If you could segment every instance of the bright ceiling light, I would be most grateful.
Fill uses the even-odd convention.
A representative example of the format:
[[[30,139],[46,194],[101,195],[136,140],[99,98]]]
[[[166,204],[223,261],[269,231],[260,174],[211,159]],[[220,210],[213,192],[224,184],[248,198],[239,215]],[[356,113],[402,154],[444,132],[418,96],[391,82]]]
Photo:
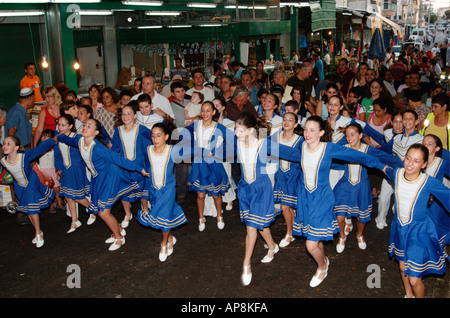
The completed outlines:
[[[188,28],[193,26],[191,25],[173,25],[169,26],[166,27],[170,28]]]
[[[158,29],[164,27],[160,25],[155,25],[153,26],[138,26],[138,29]]]
[[[0,11],[0,17],[10,17],[29,16],[35,16],[44,15],[44,11],[42,10],[29,10],[31,11],[23,10],[10,10],[6,11]]]
[[[190,2],[192,3],[187,3],[188,8],[189,7],[196,8],[216,8],[217,6],[216,4],[212,3],[200,3]]]
[[[112,15],[113,13],[112,11],[108,10],[80,10],[79,13],[81,15],[99,16],[100,15]]]
[[[127,5],[134,5],[151,6],[159,6],[163,5],[163,1],[138,1],[134,0],[136,1],[122,1],[122,4]]]
[[[146,15],[155,16],[176,16],[181,14],[181,12],[177,11],[146,11],[145,13]]]

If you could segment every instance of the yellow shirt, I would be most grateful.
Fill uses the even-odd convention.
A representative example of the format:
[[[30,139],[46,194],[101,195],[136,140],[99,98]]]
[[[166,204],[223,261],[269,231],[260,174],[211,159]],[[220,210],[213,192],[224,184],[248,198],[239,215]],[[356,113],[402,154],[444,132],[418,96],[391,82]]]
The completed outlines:
[[[35,93],[35,102],[43,101],[42,94],[41,96],[40,88],[41,82],[38,76],[34,75],[33,78],[29,78],[26,74],[20,82],[20,89],[27,87],[33,89]]]
[[[447,139],[448,139],[447,134],[447,126],[445,126],[439,127],[434,124],[434,121],[430,121],[430,123],[427,127],[426,131],[425,132],[425,136],[428,135],[432,134],[437,136],[442,142],[444,150],[445,149],[450,149],[448,148]]]

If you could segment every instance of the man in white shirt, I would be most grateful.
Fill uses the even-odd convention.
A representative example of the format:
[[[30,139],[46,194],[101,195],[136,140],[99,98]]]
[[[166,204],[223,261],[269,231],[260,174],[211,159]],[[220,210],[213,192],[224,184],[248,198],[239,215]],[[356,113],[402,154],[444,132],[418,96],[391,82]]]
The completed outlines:
[[[193,92],[199,92],[203,94],[204,96],[204,100],[202,101],[212,101],[215,97],[214,91],[210,88],[204,86],[205,80],[204,74],[202,68],[198,68],[193,71],[193,77],[194,87],[191,88],[185,93],[191,97]]]
[[[439,52],[440,52],[440,48],[438,47],[438,43],[434,43],[434,46],[431,50],[433,54],[433,56],[436,56],[436,53]]]
[[[142,92],[135,95],[130,100],[136,100],[143,93],[147,94],[151,97],[153,106],[153,112],[163,117],[166,121],[171,123],[175,120],[175,116],[170,105],[169,100],[165,97],[157,93],[155,89],[157,84],[155,78],[151,75],[145,75],[142,79]]]

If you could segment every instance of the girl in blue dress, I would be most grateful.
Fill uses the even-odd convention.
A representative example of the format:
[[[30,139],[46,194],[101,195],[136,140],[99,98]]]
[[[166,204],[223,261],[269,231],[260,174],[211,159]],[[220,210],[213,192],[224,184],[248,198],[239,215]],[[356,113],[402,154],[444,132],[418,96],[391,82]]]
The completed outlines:
[[[118,153],[123,157],[129,160],[138,162],[140,166],[144,166],[144,158],[145,150],[150,143],[151,134],[149,129],[142,125],[136,123],[137,114],[135,109],[131,106],[124,106],[121,110],[120,122],[118,127],[116,127],[113,136],[111,150]],[[124,171],[124,173],[128,174],[129,179],[136,181],[139,187],[134,191],[121,199],[121,202],[125,212],[125,216],[121,224],[121,228],[127,228],[133,216],[131,210],[131,203],[140,200],[142,205],[148,205],[147,199],[143,198],[144,184],[144,178],[139,171]]]
[[[371,220],[372,206],[372,197],[371,186],[366,167],[358,163],[348,162],[345,166],[344,174],[333,189],[335,200],[334,210],[340,230],[339,241],[336,247],[337,253],[343,253],[348,233],[345,232],[346,219],[357,218],[357,232],[356,236],[359,248],[364,250],[367,245],[363,236],[363,232],[366,224]],[[361,142],[363,136],[362,127],[358,124],[354,123],[347,126],[345,133],[348,144],[344,146],[373,156],[378,158],[387,165],[392,166],[401,166],[402,162],[394,157]]]
[[[274,195],[275,203],[279,202],[281,206],[282,214],[286,224],[286,234],[279,244],[280,247],[285,247],[295,240],[292,234],[293,226],[293,222],[295,218],[295,214],[294,210],[297,206],[297,186],[298,180],[301,174],[301,169],[298,163],[284,160],[280,160],[278,169],[275,174]],[[297,114],[287,111],[283,117],[282,131],[275,134],[274,139],[280,144],[298,149],[304,138],[294,132],[298,125],[297,120]]]
[[[292,234],[306,237],[306,247],[318,265],[318,269],[310,282],[310,287],[317,287],[327,276],[329,261],[325,254],[323,242],[333,240],[333,236],[339,229],[333,209],[335,202],[333,192],[330,185],[329,176],[332,160],[336,159],[345,161],[360,162],[369,167],[374,167],[382,170],[385,166],[376,158],[352,149],[329,142],[332,133],[327,122],[318,116],[311,116],[306,120],[304,132],[304,141],[301,146],[301,158],[302,176],[299,181],[298,190],[297,213]]]
[[[448,187],[444,182],[444,177],[450,175],[449,151],[443,148],[442,141],[435,135],[431,134],[425,136],[422,143],[428,148],[429,153],[428,162],[425,173],[435,178]],[[429,207],[430,211],[430,216],[433,220],[436,227],[441,245],[448,245],[450,241],[450,219],[448,214],[439,202],[431,200]]]
[[[145,148],[145,163],[146,169],[149,173],[149,177],[145,178],[146,182],[145,186],[147,197],[151,204],[151,209],[149,210],[148,205],[144,205],[138,212],[137,220],[142,224],[162,231],[162,237],[161,248],[159,254],[160,261],[163,262],[173,253],[173,247],[176,242],[175,237],[171,234],[171,230],[187,222],[185,215],[182,209],[175,200],[176,194],[176,181],[173,173],[174,165],[174,159],[184,158],[181,154],[183,149],[178,145],[172,146],[167,143],[170,131],[164,123],[156,123],[151,130],[152,145]]]
[[[238,140],[236,144],[237,159],[241,166],[241,178],[238,183],[238,195],[240,211],[240,220],[246,225],[245,253],[243,264],[243,272],[241,278],[244,285],[250,284],[252,277],[250,266],[252,256],[258,233],[261,235],[268,246],[269,250],[267,254],[260,262],[266,263],[271,262],[274,258],[275,253],[279,252],[279,247],[274,241],[271,234],[269,226],[280,212],[275,210],[272,184],[269,178],[266,167],[269,155],[276,155],[275,149],[279,149],[278,157],[299,162],[299,154],[293,148],[271,142],[269,138],[262,138],[263,135],[270,135],[270,125],[262,117],[258,118],[244,111],[237,119],[235,133]]]
[[[213,119],[217,112],[212,102],[209,101],[202,103],[201,114],[202,119],[195,122],[185,128],[188,132],[192,147],[203,148],[203,157],[195,157],[189,177],[189,190],[197,192],[197,204],[199,216],[199,231],[203,231],[207,225],[204,217],[205,195],[212,195],[217,212],[217,228],[224,229],[224,223],[222,213],[222,196],[230,187],[230,181],[222,163],[218,160],[213,158],[212,155],[223,159],[223,154],[217,154],[217,148],[226,149],[223,143],[226,142],[227,132],[227,128]]]
[[[38,248],[43,246],[44,242],[43,233],[40,227],[39,214],[42,208],[48,207],[51,203],[55,195],[54,191],[41,183],[38,176],[31,166],[31,163],[55,145],[55,139],[49,139],[43,142],[36,147],[26,151],[22,147],[18,138],[14,136],[9,136],[4,139],[2,147],[4,156],[1,160],[2,165],[7,169],[14,179],[14,188],[15,194],[19,202],[16,211],[27,214],[35,230],[35,237],[32,241]]]
[[[414,144],[409,148],[404,159],[404,168],[386,169],[386,175],[394,182],[395,200],[395,212],[391,228],[389,243],[389,257],[395,256],[399,263],[400,273],[407,297],[423,298],[425,294],[425,288],[422,279],[425,275],[432,274],[443,275],[446,270],[446,260],[448,256],[441,246],[436,228],[432,219],[429,214],[428,202],[431,195],[440,202],[445,209],[449,212],[450,204],[450,189],[446,187],[438,180],[422,172],[427,167],[428,155],[428,150],[423,144]]]
[[[139,186],[136,181],[131,179],[124,169],[132,171],[140,171],[144,176],[148,175],[138,161],[130,161],[107,148],[102,142],[100,131],[101,131],[101,125],[98,120],[92,119],[88,119],[84,125],[82,131],[82,135],[77,135],[73,137],[69,137],[65,135],[58,135],[57,140],[73,147],[77,147],[86,165],[89,169],[91,173],[91,202],[88,211],[99,215],[113,233],[111,237],[106,240],[105,243],[112,243],[108,250],[113,251],[119,249],[125,242],[125,230],[120,228],[119,224],[116,219],[111,213],[111,209],[116,202],[136,190]]]
[[[72,221],[69,229],[67,233],[72,233],[79,227],[82,225],[78,218],[76,202],[82,205],[87,209],[90,203],[86,197],[89,195],[90,189],[90,183],[85,172],[86,168],[78,150],[63,143],[59,143],[54,147],[55,161],[55,166],[61,185],[60,196],[65,197],[70,213]],[[60,133],[73,138],[76,135],[75,130],[75,122],[73,116],[64,113],[58,120],[58,129]]]

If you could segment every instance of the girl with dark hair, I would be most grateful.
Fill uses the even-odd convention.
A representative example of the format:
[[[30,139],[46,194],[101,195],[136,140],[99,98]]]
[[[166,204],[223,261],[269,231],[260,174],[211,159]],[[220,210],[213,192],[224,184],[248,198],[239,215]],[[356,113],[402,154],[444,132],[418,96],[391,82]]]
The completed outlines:
[[[294,210],[297,205],[297,185],[301,172],[300,165],[284,160],[280,160],[278,169],[275,174],[274,193],[275,202],[279,202],[281,207],[283,217],[286,224],[286,234],[279,244],[280,247],[285,247],[295,240],[292,235],[293,223],[295,216]],[[299,148],[299,147],[303,140],[303,137],[295,133],[295,130],[299,124],[298,123],[298,116],[294,113],[287,111],[283,117],[283,130],[274,135],[274,137],[279,144],[295,148]]]
[[[222,163],[211,156],[223,157],[217,153],[217,149],[222,147],[228,135],[226,127],[213,119],[218,118],[218,113],[212,102],[208,101],[203,103],[201,110],[201,120],[194,121],[192,125],[186,127],[187,137],[190,140],[192,147],[201,148],[203,154],[202,158],[197,156],[192,164],[192,169],[190,173],[188,186],[190,190],[197,192],[197,204],[199,216],[199,231],[203,231],[206,226],[206,221],[204,214],[205,199],[206,195],[212,195],[217,212],[217,227],[222,230],[225,225],[223,220],[222,211],[222,196],[230,187],[230,181]]]
[[[174,160],[189,156],[191,151],[185,152],[185,156],[182,155],[184,149],[177,145],[172,146],[168,144],[170,131],[166,124],[162,123],[156,123],[151,130],[151,135],[152,145],[146,146],[144,150],[145,156],[144,160],[146,168],[149,172],[150,176],[146,179],[144,195],[151,204],[151,210],[147,205],[143,205],[143,209],[138,212],[137,219],[142,224],[162,231],[162,237],[161,248],[159,254],[160,261],[163,262],[173,253],[173,247],[176,242],[175,237],[171,234],[171,230],[187,222],[185,215],[182,209],[175,200],[176,195],[175,178],[173,172],[174,164]]]
[[[71,233],[81,226],[78,216],[76,202],[87,208],[89,207],[89,200],[85,197],[89,196],[90,188],[90,183],[85,172],[85,165],[78,150],[63,143],[59,143],[54,147],[55,161],[55,166],[60,183],[61,183],[60,196],[65,197],[72,221],[71,225],[67,233]],[[58,127],[59,133],[71,137],[75,137],[75,122],[73,117],[67,114],[62,114],[58,121]]]
[[[333,159],[354,162],[360,162],[364,165],[382,170],[385,166],[376,158],[347,147],[343,147],[331,142],[331,129],[327,121],[318,116],[311,116],[306,121],[304,131],[304,141],[301,146],[301,157],[302,177],[299,182],[297,198],[297,214],[294,222],[293,235],[306,236],[306,248],[318,265],[317,271],[310,282],[310,287],[317,287],[327,276],[329,261],[325,254],[323,241],[333,240],[333,235],[339,231],[334,210],[335,199],[330,184],[329,175]]]
[[[43,233],[40,227],[39,214],[42,208],[48,207],[51,203],[55,195],[54,191],[50,188],[41,183],[38,176],[31,166],[31,163],[55,145],[55,139],[49,139],[41,143],[36,147],[29,150],[25,151],[17,137],[13,136],[7,136],[4,140],[2,147],[4,156],[0,161],[3,166],[7,169],[14,179],[14,188],[15,194],[19,201],[16,211],[24,213],[28,216],[35,230],[35,238],[31,241],[38,248],[43,246],[44,242]]]
[[[137,113],[134,107],[128,105],[121,108],[120,126],[116,127],[113,136],[111,151],[117,152],[123,157],[131,161],[139,162],[140,167],[144,165],[144,155],[146,147],[150,144],[151,134],[149,129],[142,125],[136,123]],[[148,205],[148,201],[142,198],[144,189],[144,178],[139,172],[133,171],[124,171],[128,176],[130,180],[135,180],[139,186],[136,190],[121,199],[121,202],[125,212],[125,216],[121,224],[121,228],[127,228],[130,221],[133,217],[131,210],[131,203],[141,200],[142,206]]]
[[[77,135],[70,137],[63,134],[58,135],[57,140],[70,146],[78,148],[82,158],[91,173],[91,200],[88,212],[100,215],[102,219],[113,233],[111,237],[106,240],[105,243],[112,243],[108,250],[112,251],[116,250],[125,244],[125,230],[120,227],[116,219],[111,213],[111,209],[116,202],[136,190],[139,186],[136,181],[131,179],[124,169],[132,171],[140,171],[144,176],[148,176],[143,167],[139,161],[131,161],[108,149],[104,144],[101,135],[101,126],[100,122],[94,119],[88,119],[84,125],[81,136]]]
[[[442,182],[445,186],[449,187],[448,181],[445,177],[450,175],[449,150],[443,149],[442,142],[436,135],[431,134],[425,136],[422,143],[429,150],[428,162],[425,173],[433,177]],[[445,211],[440,203],[435,200],[430,200],[429,210],[430,208],[430,216],[433,220],[438,233],[439,242],[443,245],[448,245],[450,242],[450,222],[448,214]]]
[[[425,287],[421,278],[429,274],[444,275],[446,268],[446,261],[447,255],[439,241],[439,234],[429,213],[428,204],[430,195],[441,203],[443,208],[449,212],[450,206],[450,189],[444,186],[442,182],[428,175],[423,171],[427,168],[429,153],[427,147],[421,144],[413,144],[409,148],[405,156],[403,168],[386,169],[386,175],[395,183],[395,212],[391,227],[389,243],[389,257],[395,256],[399,263],[400,273],[407,297],[423,298],[425,294]]]
[[[337,183],[333,190],[334,195],[336,199],[334,209],[339,227],[340,231],[339,241],[336,247],[337,253],[343,253],[348,233],[344,230],[350,225],[352,228],[351,217],[357,217],[357,232],[356,236],[359,249],[366,249],[366,243],[363,236],[363,232],[366,224],[371,220],[372,206],[372,196],[371,185],[368,173],[368,169],[363,165],[349,161],[345,165],[344,175]],[[401,161],[395,157],[384,152],[361,142],[363,134],[362,127],[356,123],[352,123],[347,126],[345,130],[346,139],[348,143],[344,146],[378,158],[387,165],[394,167],[402,165]]]
[[[280,212],[275,210],[272,184],[269,178],[266,167],[269,155],[275,155],[278,148],[280,156],[288,160],[299,161],[299,153],[290,147],[273,143],[266,136],[270,135],[270,124],[265,121],[263,117],[256,117],[244,111],[237,119],[235,133],[238,140],[236,144],[237,159],[241,166],[241,178],[238,184],[238,195],[241,221],[246,225],[245,254],[243,264],[243,272],[241,278],[244,285],[250,284],[252,278],[252,274],[250,268],[251,259],[255,245],[258,233],[262,236],[269,249],[268,254],[260,261],[264,263],[271,262],[274,258],[275,253],[279,252],[279,247],[274,241],[271,234],[269,226]]]
[[[321,94],[321,99],[318,103],[316,107],[315,115],[319,116],[325,119],[329,117],[328,111],[326,105],[331,97],[339,94],[340,91],[338,87],[335,83],[329,83]]]

